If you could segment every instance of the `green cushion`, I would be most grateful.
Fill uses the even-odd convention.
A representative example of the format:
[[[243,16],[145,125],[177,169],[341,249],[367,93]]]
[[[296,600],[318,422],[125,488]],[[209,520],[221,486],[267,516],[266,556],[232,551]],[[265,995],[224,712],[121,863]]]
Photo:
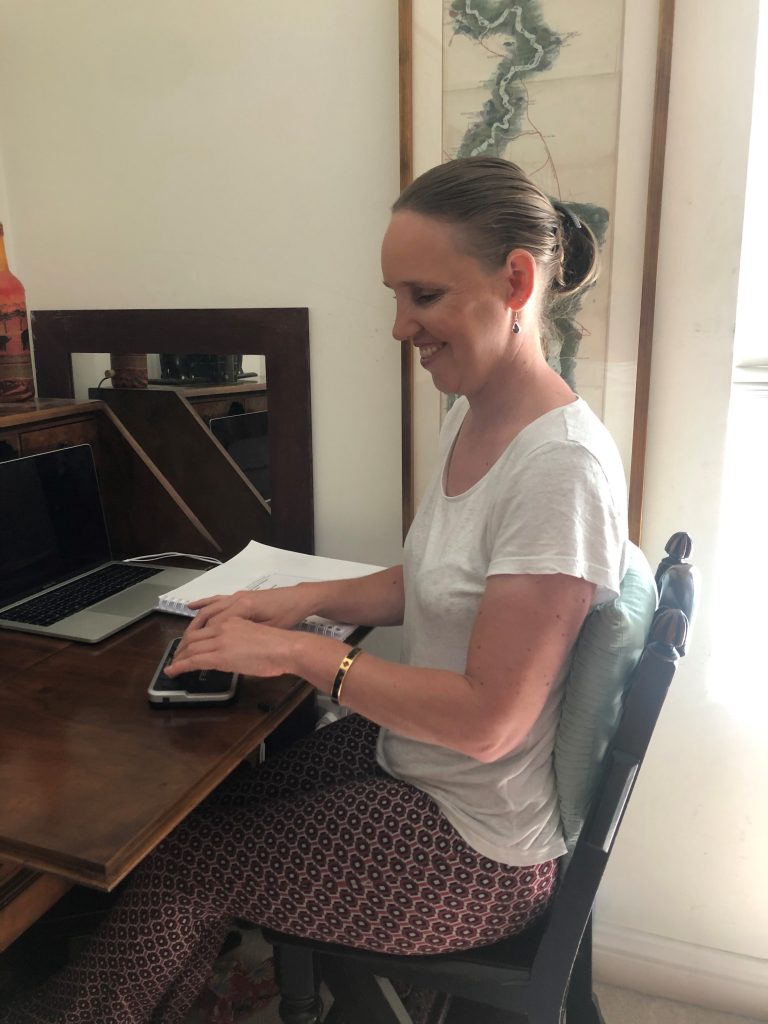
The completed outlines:
[[[657,603],[657,595],[653,573],[643,553],[631,543],[627,569],[621,584],[619,597],[594,608],[587,617],[575,647],[564,696],[554,755],[555,772],[564,837],[570,853],[575,844],[586,815],[602,757],[618,723],[626,685],[643,649]]]

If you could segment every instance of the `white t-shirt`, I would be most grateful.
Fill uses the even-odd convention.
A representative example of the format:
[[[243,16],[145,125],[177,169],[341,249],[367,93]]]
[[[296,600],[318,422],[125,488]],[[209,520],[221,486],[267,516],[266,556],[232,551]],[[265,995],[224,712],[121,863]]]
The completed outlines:
[[[441,436],[439,467],[425,494],[406,540],[404,564],[405,598],[403,661],[410,665],[464,672],[471,632],[489,575],[562,573],[595,582],[594,605],[617,597],[627,555],[626,485],[620,456],[607,430],[582,399],[547,413],[524,428],[480,481],[464,493],[449,497],[444,493],[444,468],[469,404],[461,397],[448,413]],[[568,658],[536,723],[515,750],[490,764],[441,746],[413,740],[382,728],[376,753],[382,769],[428,793],[468,844],[483,855],[506,864],[524,866],[542,862],[566,853],[561,831],[552,757]]]

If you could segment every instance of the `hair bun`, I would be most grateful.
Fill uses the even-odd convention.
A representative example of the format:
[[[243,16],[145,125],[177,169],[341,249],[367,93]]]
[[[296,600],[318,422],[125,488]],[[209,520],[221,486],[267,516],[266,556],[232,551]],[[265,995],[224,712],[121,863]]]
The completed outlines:
[[[562,221],[569,221],[574,228],[579,231],[582,229],[582,221],[570,207],[558,200],[553,201],[553,207],[558,213]]]
[[[552,205],[558,215],[559,225],[558,234],[562,252],[560,267],[552,282],[552,290],[560,295],[570,295],[592,285],[598,276],[599,268],[598,243],[589,225],[584,221],[566,204],[560,201],[553,201]]]

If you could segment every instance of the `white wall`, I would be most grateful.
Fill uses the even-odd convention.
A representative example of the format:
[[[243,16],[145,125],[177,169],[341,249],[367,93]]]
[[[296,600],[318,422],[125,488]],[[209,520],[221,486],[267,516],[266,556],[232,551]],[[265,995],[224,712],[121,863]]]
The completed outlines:
[[[14,269],[25,284],[30,308],[309,306],[310,320],[317,552],[373,562],[389,562],[398,558],[400,538],[400,448],[399,349],[390,336],[391,302],[381,284],[379,245],[398,186],[397,7],[395,0],[336,0],[331,4],[275,0],[166,0],[162,3],[85,0],[64,4],[0,0],[0,141],[7,191],[0,190],[0,219],[6,220]]]
[[[695,540],[694,556],[704,575],[703,599],[690,654],[682,664],[657,731],[599,899],[597,923],[615,938],[617,928],[656,938],[660,960],[686,948],[689,990],[676,991],[756,1015],[768,1013],[768,892],[764,877],[768,856],[768,779],[764,723],[750,723],[749,708],[730,709],[717,699],[712,670],[712,591],[715,584],[721,477],[729,396],[752,89],[757,0],[739,5],[739,12],[717,0],[677,0],[669,127],[666,162],[644,503],[643,548],[655,562],[669,534],[684,527]],[[729,990],[728,973],[744,981],[739,992]],[[646,984],[653,985],[653,965],[644,964]],[[754,673],[765,681],[765,669],[755,656]]]

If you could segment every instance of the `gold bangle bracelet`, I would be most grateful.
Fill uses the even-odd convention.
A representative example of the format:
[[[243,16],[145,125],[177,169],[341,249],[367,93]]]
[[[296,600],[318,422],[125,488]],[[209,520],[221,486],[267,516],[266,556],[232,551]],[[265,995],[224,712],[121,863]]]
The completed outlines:
[[[333,704],[340,704],[342,690],[345,679],[348,672],[357,657],[362,653],[362,649],[358,647],[352,647],[347,653],[341,662],[333,682],[330,697]]]

